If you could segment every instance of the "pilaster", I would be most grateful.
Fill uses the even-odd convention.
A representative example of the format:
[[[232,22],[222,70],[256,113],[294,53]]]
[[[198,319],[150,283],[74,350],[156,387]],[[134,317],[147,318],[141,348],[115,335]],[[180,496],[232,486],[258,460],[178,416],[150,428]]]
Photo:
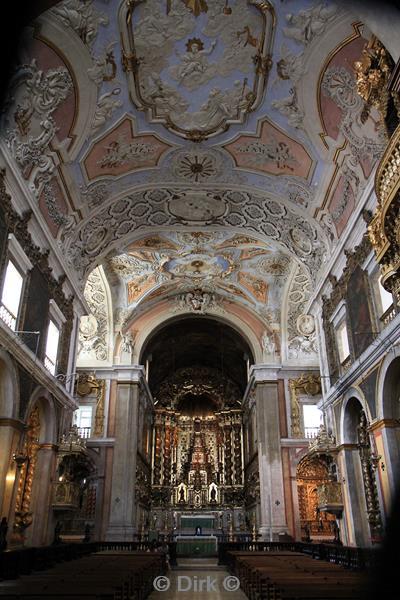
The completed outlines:
[[[278,368],[261,365],[252,366],[251,374],[254,378],[256,395],[257,430],[260,482],[260,500],[261,498],[259,532],[264,539],[273,540],[279,539],[279,534],[288,533],[288,528],[286,518],[281,447],[279,415],[278,380]]]

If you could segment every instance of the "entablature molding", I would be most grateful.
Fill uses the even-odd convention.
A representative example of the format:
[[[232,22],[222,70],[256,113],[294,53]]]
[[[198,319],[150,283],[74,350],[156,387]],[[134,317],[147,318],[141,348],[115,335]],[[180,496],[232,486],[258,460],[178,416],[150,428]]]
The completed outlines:
[[[96,378],[106,380],[115,381],[119,384],[131,384],[142,385],[145,390],[147,395],[153,405],[153,398],[146,377],[146,371],[144,365],[114,365],[111,367],[106,366],[104,367],[95,367],[93,370]],[[87,368],[83,370],[88,370]]]

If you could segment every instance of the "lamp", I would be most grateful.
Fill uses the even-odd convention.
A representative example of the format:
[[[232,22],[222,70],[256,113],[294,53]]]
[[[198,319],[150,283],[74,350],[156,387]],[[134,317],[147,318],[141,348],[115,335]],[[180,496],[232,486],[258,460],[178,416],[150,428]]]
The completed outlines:
[[[12,454],[12,458],[16,464],[18,468],[21,468],[22,466],[28,459],[27,455],[23,454],[21,451],[17,451]]]

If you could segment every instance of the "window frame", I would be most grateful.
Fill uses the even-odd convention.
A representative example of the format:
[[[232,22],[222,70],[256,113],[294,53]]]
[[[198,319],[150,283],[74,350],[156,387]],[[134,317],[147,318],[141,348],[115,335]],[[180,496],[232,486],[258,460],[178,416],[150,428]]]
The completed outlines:
[[[346,302],[343,298],[339,303],[330,319],[334,334],[336,347],[339,366],[342,368],[348,361],[352,356],[352,350],[347,324],[347,319]],[[342,359],[340,350],[342,342],[339,337],[339,331],[344,326],[346,330],[347,344],[349,352],[347,356]]]
[[[63,326],[66,321],[65,317],[54,300],[50,298],[49,307],[49,312],[46,333],[44,349],[43,362],[48,371],[55,377],[58,375],[57,370],[59,359],[62,338]],[[57,328],[59,333],[57,345],[56,359],[54,365],[54,372],[47,366],[46,361],[49,361],[49,363],[53,364],[52,360],[47,354],[47,349],[48,339],[50,328],[50,321]]]
[[[19,323],[21,318],[23,306],[23,301],[29,272],[33,269],[33,265],[14,235],[10,233],[8,236],[6,254],[6,258],[1,276],[0,295],[0,307],[4,306],[5,310],[9,313],[12,318],[15,318],[15,326],[11,327],[4,319],[0,317],[1,321],[14,332],[18,331]],[[17,314],[13,315],[7,307],[3,304],[2,299],[7,271],[9,263],[13,265],[17,272],[21,275],[22,281],[20,296],[19,298]]]

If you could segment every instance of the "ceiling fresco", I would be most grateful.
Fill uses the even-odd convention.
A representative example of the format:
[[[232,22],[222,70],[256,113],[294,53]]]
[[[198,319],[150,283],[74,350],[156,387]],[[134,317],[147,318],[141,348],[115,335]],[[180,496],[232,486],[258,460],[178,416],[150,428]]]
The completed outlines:
[[[171,232],[165,231],[140,238],[129,246],[124,253],[108,256],[105,265],[107,276],[114,289],[114,293],[120,304],[132,308],[143,301],[150,292],[162,286],[164,295],[174,295],[184,292],[200,290],[213,293],[223,298],[240,300],[261,313],[269,311],[280,311],[283,291],[288,276],[291,270],[291,260],[288,254],[249,236],[232,235],[228,232],[209,231]]]
[[[354,65],[372,34],[364,24],[356,22],[343,3],[295,0],[63,0],[41,15],[26,32],[2,116],[2,147],[29,194],[34,211],[47,226],[54,248],[77,290],[93,296],[89,290],[110,288],[109,313],[122,310],[134,315],[157,303],[174,304],[176,310],[203,313],[213,310],[250,311],[266,326],[271,312],[293,355],[315,351],[296,325],[338,245],[384,146],[383,127],[374,108],[366,116],[356,86]],[[84,352],[88,352],[94,327],[98,356],[111,356],[104,348],[106,315],[85,322]],[[92,309],[100,315],[96,302]]]
[[[133,2],[122,4],[119,13],[124,68],[132,101],[137,109],[144,110],[149,122],[162,122],[166,128],[184,138],[200,141],[226,130],[231,123],[243,123],[247,114],[257,109],[263,98],[271,63],[275,16],[272,4],[263,0],[252,0],[227,3],[223,0],[188,2],[165,0],[149,0],[143,3]]]

